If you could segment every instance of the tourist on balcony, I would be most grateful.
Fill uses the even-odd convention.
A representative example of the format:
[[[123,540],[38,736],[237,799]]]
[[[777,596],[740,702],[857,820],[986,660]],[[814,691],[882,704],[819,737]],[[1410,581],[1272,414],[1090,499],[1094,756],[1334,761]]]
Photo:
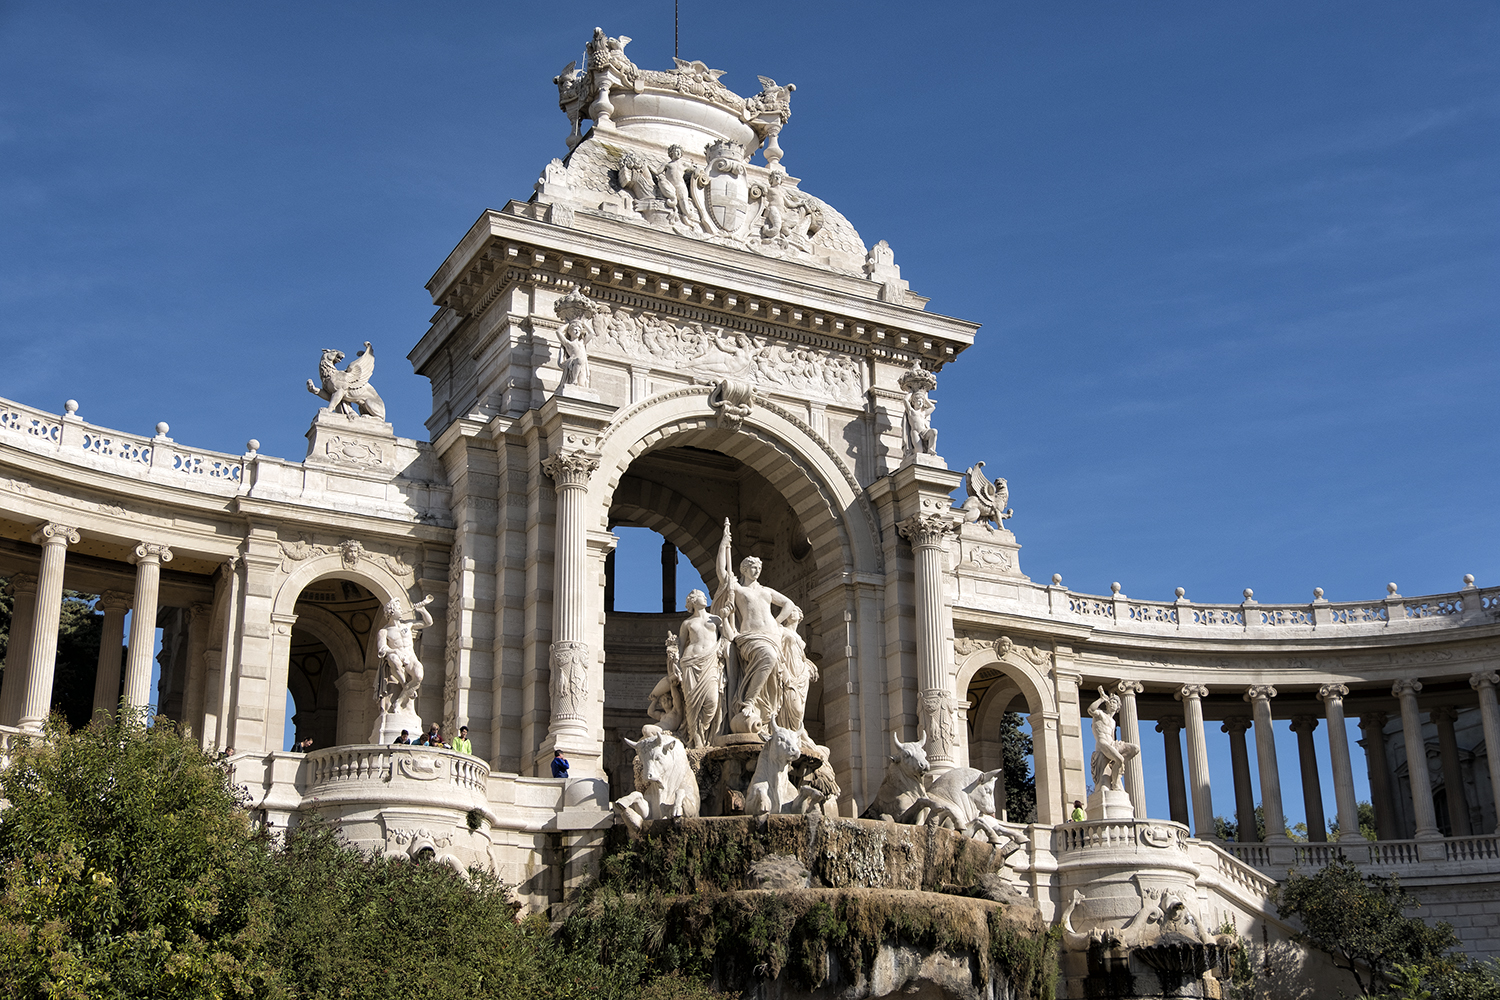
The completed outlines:
[[[408,730],[403,729],[398,737],[393,741],[393,745],[411,745],[412,741]]]
[[[445,746],[441,733],[440,726],[437,722],[433,722],[429,730],[419,737],[415,745],[422,746],[428,746],[441,748]]]
[[[467,726],[461,726],[459,730],[459,734],[453,743],[453,749],[462,753],[472,755],[473,753],[471,740],[469,738]]]
[[[1070,821],[1076,823],[1085,821],[1086,817],[1083,807],[1083,802],[1080,800],[1074,800],[1073,807],[1070,817]]]
[[[551,763],[552,776],[555,778],[567,778],[570,765],[561,750],[555,750],[553,759]]]

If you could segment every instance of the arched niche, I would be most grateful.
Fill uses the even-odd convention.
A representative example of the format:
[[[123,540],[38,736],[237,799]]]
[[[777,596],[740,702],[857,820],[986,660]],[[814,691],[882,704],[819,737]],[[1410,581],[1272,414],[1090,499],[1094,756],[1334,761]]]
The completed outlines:
[[[1052,657],[1050,652],[1038,646],[1022,646],[1003,638],[957,656],[954,680],[954,694],[965,702],[971,683],[984,671],[999,675],[1003,679],[994,683],[975,707],[975,731],[992,720],[998,727],[998,717],[1019,697],[1025,701],[1033,742],[1033,765],[1037,796],[1037,823],[1056,824],[1064,821],[1062,759],[1060,724],[1055,687],[1050,676]]]

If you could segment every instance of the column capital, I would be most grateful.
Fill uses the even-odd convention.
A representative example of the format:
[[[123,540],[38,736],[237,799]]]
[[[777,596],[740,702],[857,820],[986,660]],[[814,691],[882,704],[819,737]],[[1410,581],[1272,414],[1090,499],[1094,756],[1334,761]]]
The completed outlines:
[[[1433,708],[1428,712],[1429,718],[1432,722],[1436,724],[1445,722],[1450,724],[1457,720],[1458,712],[1455,707],[1448,705],[1441,705]]]
[[[595,453],[575,449],[560,451],[541,462],[542,471],[553,479],[557,488],[586,488],[593,473],[600,467],[600,456]]]
[[[1184,718],[1180,716],[1167,716],[1158,719],[1154,728],[1156,732],[1166,734],[1179,732],[1184,728],[1185,722]]]
[[[942,512],[928,512],[913,515],[899,522],[896,526],[900,535],[908,540],[914,548],[941,548],[945,546],[948,539],[958,533],[958,521],[950,514]]]
[[[1323,684],[1318,690],[1318,698],[1325,702],[1341,702],[1349,693],[1348,687],[1340,683]]]
[[[1253,720],[1247,716],[1236,716],[1225,719],[1221,725],[1221,732],[1233,735],[1243,735],[1253,726]]]
[[[173,554],[167,544],[143,541],[133,549],[130,555],[130,562],[137,564],[144,562],[168,563],[173,559]]]
[[[1424,690],[1421,681],[1411,678],[1401,678],[1392,685],[1392,694],[1399,698],[1409,695],[1414,698],[1416,694]]]
[[[9,581],[10,592],[14,596],[24,594],[35,594],[39,578],[34,574],[23,572],[16,572],[11,575]]]
[[[31,543],[41,545],[66,545],[78,543],[81,537],[78,529],[73,527],[54,522],[48,522],[37,528],[31,536]]]
[[[1243,700],[1247,702],[1251,702],[1263,700],[1268,701],[1272,698],[1276,697],[1277,692],[1274,686],[1266,685],[1256,685],[1250,687],[1243,696]]]
[[[1143,693],[1144,689],[1144,684],[1137,680],[1120,680],[1116,686],[1116,690],[1120,695],[1131,697]]]
[[[1500,673],[1492,670],[1482,670],[1470,675],[1469,682],[1471,688],[1478,690],[1486,686],[1494,687],[1500,684]]]
[[[191,620],[203,623],[208,623],[212,617],[213,611],[213,606],[209,603],[195,602],[190,605],[190,612]]]
[[[1174,698],[1179,701],[1194,700],[1199,700],[1209,695],[1209,691],[1206,685],[1198,684],[1185,684],[1174,694]]]
[[[98,610],[103,612],[118,611],[125,612],[130,610],[133,602],[132,595],[118,591],[104,591],[95,605]]]
[[[1291,731],[1299,733],[1305,731],[1309,733],[1313,732],[1317,727],[1320,721],[1316,716],[1310,715],[1293,715],[1290,720],[1290,727]]]
[[[1388,713],[1381,711],[1367,711],[1360,716],[1359,725],[1362,728],[1372,728],[1378,730],[1382,730],[1388,721],[1389,717]]]

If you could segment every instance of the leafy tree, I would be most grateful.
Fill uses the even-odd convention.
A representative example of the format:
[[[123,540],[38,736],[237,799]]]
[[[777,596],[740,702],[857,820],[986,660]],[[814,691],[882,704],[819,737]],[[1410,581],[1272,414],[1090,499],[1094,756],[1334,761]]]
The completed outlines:
[[[63,595],[60,617],[56,664],[51,708],[64,714],[71,726],[77,727],[87,723],[92,711],[93,692],[102,633],[102,617],[93,612],[95,597],[67,589]],[[12,623],[13,597],[4,592],[8,580],[0,580],[0,660],[7,656]]]
[[[1024,720],[1020,713],[1008,712],[1002,716],[1000,729],[1006,798],[1007,817],[1014,822],[1030,822],[1035,818],[1036,798],[1035,779],[1031,769],[1033,750],[1033,740],[1022,727]]]
[[[1398,966],[1439,969],[1444,963],[1454,964],[1445,954],[1459,941],[1448,923],[1429,925],[1419,918],[1405,916],[1405,911],[1420,905],[1400,887],[1397,877],[1363,876],[1355,866],[1341,857],[1310,876],[1293,871],[1286,883],[1275,891],[1274,898],[1282,917],[1299,917],[1306,929],[1294,939],[1329,954],[1337,967],[1349,970],[1362,994],[1383,983],[1394,983]]]
[[[1366,841],[1375,841],[1377,837],[1373,807],[1370,802],[1358,802],[1357,807],[1359,833]],[[1329,841],[1336,842],[1340,839],[1341,833],[1336,816],[1328,821]]]

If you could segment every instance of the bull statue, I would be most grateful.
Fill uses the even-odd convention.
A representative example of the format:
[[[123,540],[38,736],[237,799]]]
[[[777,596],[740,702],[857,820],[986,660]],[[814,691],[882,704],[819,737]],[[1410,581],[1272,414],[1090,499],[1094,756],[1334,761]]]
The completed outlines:
[[[788,776],[788,769],[802,754],[800,733],[795,729],[778,727],[773,712],[770,722],[770,736],[760,752],[754,773],[747,788],[744,803],[744,814],[751,816],[761,816],[773,813],[803,813],[812,811],[823,803],[824,793],[813,787],[794,788]]]
[[[1005,831],[998,820],[995,799],[995,783],[1002,779],[1003,770],[980,772],[973,768],[953,768],[932,781],[923,795],[917,798],[901,819],[905,822],[924,822],[928,825],[948,827],[974,839],[982,839],[1001,848],[1006,856],[1020,848],[1021,843]]]
[[[681,740],[655,726],[646,726],[642,740],[632,742],[627,737],[623,742],[635,751],[639,762],[644,791],[634,791],[612,803],[612,808],[625,824],[632,839],[639,837],[647,821],[668,818],[696,818],[700,813],[700,798],[696,777],[689,764],[685,747]]]
[[[896,733],[892,733],[893,751],[882,783],[874,799],[861,817],[867,819],[899,819],[906,815],[919,798],[924,795],[930,766],[924,747],[926,735],[924,730],[916,742],[902,743]]]

